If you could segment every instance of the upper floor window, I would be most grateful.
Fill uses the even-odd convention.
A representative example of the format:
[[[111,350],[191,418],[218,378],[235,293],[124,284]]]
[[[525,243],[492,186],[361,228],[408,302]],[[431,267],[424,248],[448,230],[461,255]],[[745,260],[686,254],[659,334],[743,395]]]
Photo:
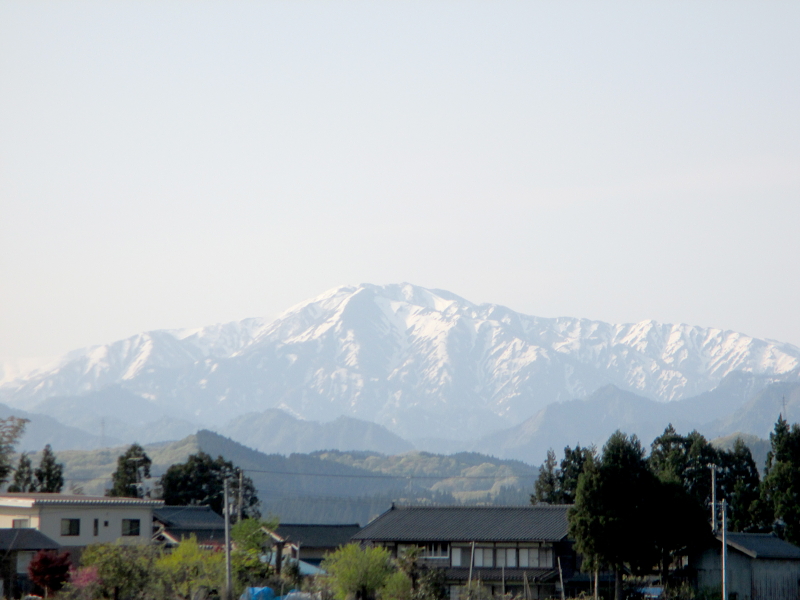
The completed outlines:
[[[122,519],[122,536],[140,536],[140,519]]]
[[[462,547],[453,547],[451,551],[451,566],[456,567],[462,567]]]
[[[490,568],[494,566],[493,555],[493,548],[475,548],[474,555],[474,567],[486,567]]]
[[[500,567],[517,568],[517,548],[498,548],[496,551],[496,566]]]
[[[445,559],[449,557],[449,545],[446,543],[428,543],[425,548],[425,558],[432,559]]]
[[[12,528],[16,529],[25,528],[30,528],[30,519],[12,519]]]
[[[61,519],[61,536],[80,536],[80,519]]]
[[[553,551],[552,547],[542,547],[538,548],[521,548],[519,551],[519,567],[545,568],[551,568],[553,565]]]

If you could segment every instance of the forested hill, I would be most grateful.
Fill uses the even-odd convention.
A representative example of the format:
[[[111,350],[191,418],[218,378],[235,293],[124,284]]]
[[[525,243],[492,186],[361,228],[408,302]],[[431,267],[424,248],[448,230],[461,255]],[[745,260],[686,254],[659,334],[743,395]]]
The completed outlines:
[[[519,461],[503,460],[475,453],[463,453],[450,456],[413,452],[392,456],[363,452],[318,452],[311,454],[292,454],[288,456],[261,453],[213,432],[202,430],[177,442],[146,445],[145,450],[153,461],[151,486],[155,487],[157,478],[172,464],[185,461],[189,455],[202,451],[214,457],[221,455],[243,469],[256,485],[264,514],[275,514],[285,522],[333,523],[338,522],[367,522],[388,508],[392,502],[411,503],[452,503],[469,502],[517,504],[527,502],[539,469]],[[67,488],[82,487],[86,494],[102,494],[116,466],[117,457],[127,448],[120,447],[106,450],[58,452],[58,460],[64,463]]]

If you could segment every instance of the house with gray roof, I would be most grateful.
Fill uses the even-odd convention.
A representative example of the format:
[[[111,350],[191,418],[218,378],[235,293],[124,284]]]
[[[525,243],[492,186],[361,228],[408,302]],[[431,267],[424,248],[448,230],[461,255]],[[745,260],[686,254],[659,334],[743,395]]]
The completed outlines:
[[[452,600],[458,600],[468,582],[479,582],[495,593],[509,593],[534,599],[560,597],[562,582],[566,596],[573,596],[587,588],[588,580],[578,574],[578,559],[568,538],[567,512],[569,505],[499,506],[394,506],[353,536],[353,541],[387,547],[395,557],[411,546],[422,547],[423,563],[428,567],[444,569]]]
[[[730,600],[781,600],[800,597],[800,548],[771,534],[747,533],[725,533],[728,550],[727,559],[727,587]],[[706,549],[690,558],[689,565],[696,574],[698,589],[721,589],[721,552],[722,546],[721,535],[717,535],[715,540]]]
[[[281,549],[280,555],[303,561],[318,567],[327,554],[350,542],[352,536],[359,532],[361,528],[359,524],[303,524],[281,523],[274,531],[270,532],[277,548]]]
[[[59,550],[59,544],[36,529],[28,528],[1,528],[0,533],[0,597],[7,598],[13,597],[17,598],[33,589],[28,574],[28,566],[36,553],[42,550]]]
[[[202,548],[219,548],[223,546],[225,538],[224,534],[225,526],[224,518],[207,506],[190,505],[188,506],[163,506],[153,510],[153,524],[154,528],[153,537],[154,541],[169,547],[178,545],[181,540],[194,536]]]

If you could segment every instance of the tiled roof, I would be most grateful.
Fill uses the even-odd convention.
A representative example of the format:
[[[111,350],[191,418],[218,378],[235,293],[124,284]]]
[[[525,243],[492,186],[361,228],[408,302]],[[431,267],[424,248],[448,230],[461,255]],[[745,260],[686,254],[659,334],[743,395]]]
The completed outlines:
[[[281,538],[293,543],[300,542],[301,546],[319,548],[335,548],[347,544],[356,533],[361,529],[359,524],[343,524],[325,525],[303,524],[280,524],[274,532]]]
[[[800,560],[800,548],[779,538],[772,534],[744,533],[726,533],[728,546],[737,549],[754,558],[773,559],[791,559]],[[722,536],[717,536],[720,541]]]
[[[224,518],[216,513],[209,506],[164,506],[153,511],[154,520],[164,526],[163,535],[176,543],[189,538],[194,535],[200,545],[219,545],[224,543]]]
[[[224,530],[224,519],[207,506],[164,506],[154,510],[153,513],[154,518],[165,525],[169,529],[190,529],[194,530],[199,529],[215,529]]]
[[[163,500],[145,499],[118,497],[75,495],[51,493],[3,493],[0,497],[0,505],[22,506],[61,505],[69,504],[88,505],[117,505],[154,507],[163,506]]]
[[[537,505],[517,507],[492,506],[484,507],[459,506],[449,507],[393,507],[378,517],[352,537],[354,541],[415,542],[440,541],[485,542],[559,541],[567,537],[567,513],[569,505]]]
[[[14,529],[4,528],[0,530],[0,551],[5,552],[15,551],[54,550],[60,548],[59,544],[37,530],[29,528],[22,528]]]

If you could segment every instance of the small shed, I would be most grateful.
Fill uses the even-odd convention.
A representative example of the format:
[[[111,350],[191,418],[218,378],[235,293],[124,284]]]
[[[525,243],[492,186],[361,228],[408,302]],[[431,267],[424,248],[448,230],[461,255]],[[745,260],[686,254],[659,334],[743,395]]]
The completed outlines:
[[[726,533],[728,552],[727,561],[727,584],[729,600],[785,600],[789,598],[798,598],[800,591],[800,548],[771,534],[743,533]],[[721,589],[721,534],[712,544],[702,552],[690,558],[690,566],[696,571],[698,588]]]

